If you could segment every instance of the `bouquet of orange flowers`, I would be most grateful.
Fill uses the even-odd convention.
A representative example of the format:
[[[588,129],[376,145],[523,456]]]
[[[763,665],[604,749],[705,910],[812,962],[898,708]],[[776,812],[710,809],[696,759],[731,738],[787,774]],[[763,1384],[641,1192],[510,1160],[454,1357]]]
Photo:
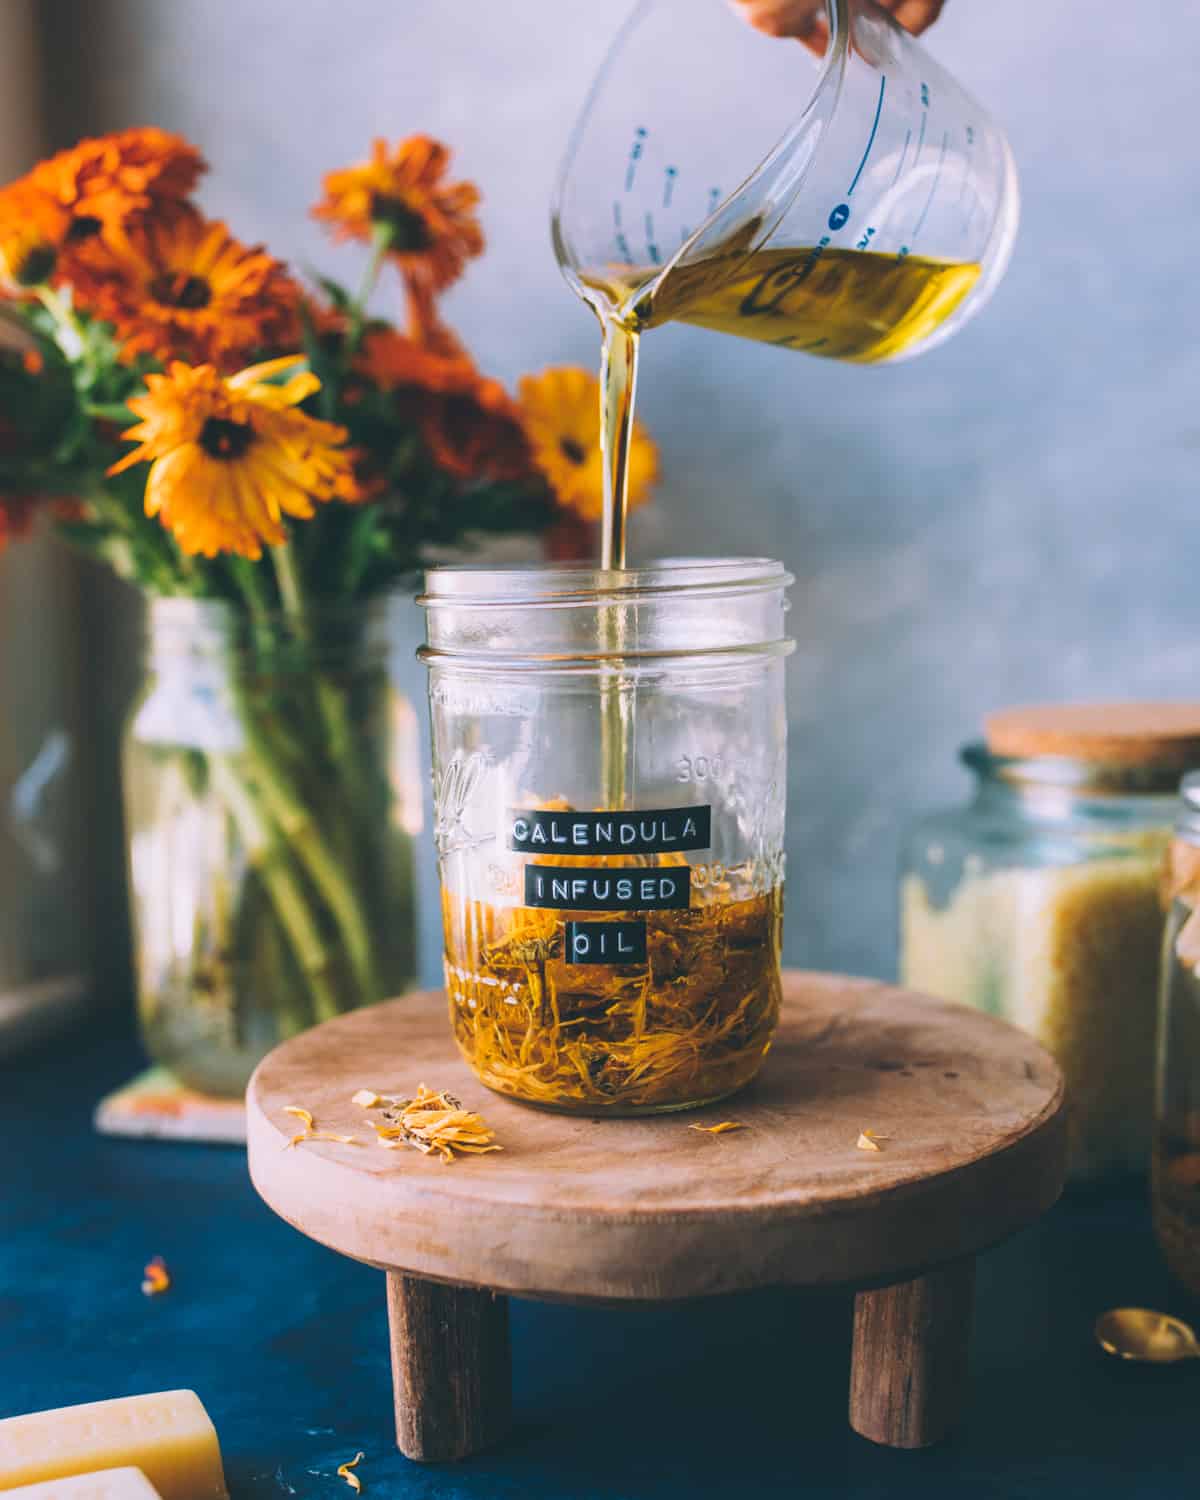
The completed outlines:
[[[440,314],[438,298],[484,248],[475,186],[448,180],[448,149],[425,136],[375,148],[369,161],[328,174],[315,213],[338,238],[364,241],[370,253],[361,289],[353,294],[329,279],[311,294],[276,260],[203,215],[191,197],[206,164],[191,144],[157,129],[137,129],[82,143],[0,190],[0,317],[19,337],[0,359],[0,540],[20,533],[45,508],[68,538],[151,591],[285,605],[291,571],[316,595],[357,598],[415,574],[430,550],[489,532],[540,532],[598,520],[601,498],[597,381],[581,369],[556,369],[522,380],[518,400],[481,372]],[[397,273],[405,311],[403,328],[370,312],[383,274]],[[634,501],[644,496],[655,475],[654,448],[640,432],[633,462]],[[253,580],[242,563],[261,559],[271,549],[271,565]]]
[[[451,179],[449,150],[429,137],[375,144],[369,160],[328,174],[315,214],[338,239],[363,242],[366,267],[357,293],[327,279],[308,289],[262,247],[243,244],[193,201],[205,162],[190,143],[158,129],[134,129],[78,144],[0,190],[0,547],[44,517],[58,534],[151,594],[222,607],[230,650],[236,652],[237,755],[187,743],[173,747],[193,796],[215,799],[249,871],[193,925],[185,988],[211,995],[236,990],[229,954],[293,997],[282,1030],[380,996],[404,977],[379,962],[381,926],[405,926],[406,896],[387,892],[379,870],[405,863],[368,846],[379,837],[385,768],[356,750],[355,725],[367,710],[328,664],[324,620],[334,610],[341,644],[354,641],[351,609],[410,581],[430,555],[488,533],[544,533],[551,552],[578,556],[601,509],[598,382],[581,369],[554,369],[522,380],[516,397],[482,372],[442,316],[439,297],[484,250],[475,186]],[[639,430],[631,463],[635,503],[655,478],[655,449]],[[371,307],[386,288],[399,311],[388,320]],[[285,954],[283,967],[262,969],[257,950]],[[142,967],[143,990],[167,985]],[[180,954],[164,961],[179,985]],[[289,688],[270,687],[287,666]]]

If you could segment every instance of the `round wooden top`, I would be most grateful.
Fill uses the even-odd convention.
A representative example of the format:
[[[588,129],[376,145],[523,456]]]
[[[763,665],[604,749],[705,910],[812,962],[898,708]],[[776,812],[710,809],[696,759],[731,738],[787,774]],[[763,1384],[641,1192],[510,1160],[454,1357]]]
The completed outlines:
[[[648,1119],[598,1120],[539,1111],[490,1093],[456,1053],[441,992],[413,995],[328,1022],[281,1045],[260,1065],[248,1089],[248,1161],[256,1190],[278,1214],[316,1240],[355,1259],[433,1279],[535,1296],[588,1300],[678,1298],[774,1284],[822,1285],[882,1282],[983,1248],[1037,1218],[1059,1196],[1065,1168],[1063,1082],[1055,1063],[1030,1037],[983,1013],[869,981],[791,973],[778,1037],[759,1081],[731,1100],[703,1110]],[[457,1094],[492,1126],[504,1151],[445,1163],[415,1151],[378,1149],[366,1115],[350,1098],[360,1088],[405,1095],[422,1083]],[[320,1130],[356,1135],[363,1144],[308,1142],[285,1149],[298,1127],[286,1106],[306,1107]],[[746,1128],[714,1136],[689,1128],[726,1120]],[[879,1153],[855,1146],[864,1129],[881,1137]]]
[[[1057,755],[1114,766],[1156,766],[1178,768],[1200,765],[1200,703],[1117,702],[1056,705],[1048,704],[1009,708],[992,714],[985,720],[985,737],[989,750],[996,755],[1019,758],[1047,755]]]

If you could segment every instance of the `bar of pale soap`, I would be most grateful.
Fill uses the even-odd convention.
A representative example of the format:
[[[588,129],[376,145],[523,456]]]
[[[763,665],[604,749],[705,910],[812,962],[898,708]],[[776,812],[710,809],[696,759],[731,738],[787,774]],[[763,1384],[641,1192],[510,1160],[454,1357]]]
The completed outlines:
[[[10,1500],[161,1500],[160,1492],[150,1483],[139,1468],[123,1467],[100,1472],[47,1480],[5,1492]]]
[[[0,1421],[0,1492],[41,1482],[131,1466],[141,1470],[163,1500],[228,1500],[216,1431],[196,1393],[184,1390],[143,1395],[52,1410]]]

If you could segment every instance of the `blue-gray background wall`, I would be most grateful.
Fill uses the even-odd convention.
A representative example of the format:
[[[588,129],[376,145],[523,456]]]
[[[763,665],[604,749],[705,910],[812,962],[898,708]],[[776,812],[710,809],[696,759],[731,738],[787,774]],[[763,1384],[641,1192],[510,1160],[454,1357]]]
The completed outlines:
[[[637,522],[643,553],[682,535],[690,551],[776,554],[795,571],[787,955],[792,962],[889,974],[893,961],[893,868],[899,831],[914,809],[964,794],[953,756],[991,706],[1039,697],[1200,696],[1200,559],[1196,472],[1200,449],[1197,259],[1200,254],[1200,157],[1193,111],[1200,8],[1173,0],[951,0],[928,45],[1008,127],[1022,176],[1025,218],[1012,270],[987,312],[944,349],[894,369],[845,368],[692,330],[666,329],[648,339],[642,413],[661,445],[666,481],[653,516]],[[262,238],[291,259],[352,274],[352,252],[333,251],[305,216],[321,171],[362,156],[373,134],[435,133],[457,147],[459,169],[483,187],[490,249],[447,306],[485,368],[508,379],[548,363],[595,361],[595,326],[559,280],[547,240],[547,199],[564,136],[625,3],[614,0],[361,0],[300,4],[291,0],[41,0],[57,134],[154,121],[197,139],[215,164],[205,201],[244,237]],[[438,973],[433,899],[425,904],[426,978]],[[686,37],[674,66],[690,66]]]

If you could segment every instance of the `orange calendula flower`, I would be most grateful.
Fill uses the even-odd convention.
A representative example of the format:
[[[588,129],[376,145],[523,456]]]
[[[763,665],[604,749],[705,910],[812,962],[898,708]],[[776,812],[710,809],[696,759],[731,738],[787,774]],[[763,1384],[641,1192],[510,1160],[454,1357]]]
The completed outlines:
[[[534,461],[562,505],[590,522],[600,519],[603,509],[603,465],[600,450],[600,387],[596,376],[576,367],[549,368],[540,375],[522,378],[518,397],[524,426]],[[635,423],[629,451],[629,501],[632,508],[644,503],[658,475],[657,448],[640,423]]]
[[[127,403],[141,421],[123,436],[141,445],[109,471],[115,474],[143,461],[151,464],[145,495],[146,514],[159,517],[185,553],[212,556],[226,552],[259,559],[263,545],[278,545],[288,538],[284,517],[312,518],[315,501],[358,500],[345,428],[312,418],[296,408],[321,387],[313,374],[299,371],[281,384],[267,383],[298,363],[293,356],[248,369],[225,379],[210,365],[194,367],[175,361],[166,374],[147,376],[147,393]]]
[[[530,476],[534,466],[519,409],[498,381],[476,375],[472,386],[454,393],[429,393],[418,403],[417,420],[423,439],[434,461],[448,473],[465,480],[516,481]]]
[[[532,471],[532,462],[519,410],[499,382],[482,376],[466,352],[440,353],[396,331],[381,329],[367,334],[359,361],[362,372],[385,390],[395,390],[406,415],[419,430],[433,460],[456,478],[499,481],[525,479]]]
[[[0,190],[0,292],[17,297],[32,287],[49,282],[56,269],[61,248],[69,228],[69,218],[53,201],[21,181]]]
[[[71,217],[70,240],[77,243],[102,232],[122,242],[130,222],[167,207],[181,205],[189,196],[207,165],[198,150],[182,138],[154,127],[138,127],[83,141],[41,163],[29,175],[28,182],[60,206]]]
[[[476,213],[480,195],[473,184],[444,180],[452,155],[446,146],[420,134],[392,146],[382,139],[374,141],[370,160],[325,175],[323,184],[324,196],[314,209],[314,216],[330,224],[337,238],[370,241],[383,245],[392,260],[414,287],[439,292],[459,278],[468,260],[482,253],[485,241]]]
[[[220,221],[209,221],[191,210],[181,209],[147,223],[131,233],[126,247],[109,251],[108,274],[102,274],[93,254],[90,264],[95,279],[81,290],[81,305],[118,328],[126,359],[142,354],[235,369],[255,355],[296,346],[299,340],[297,309],[299,293],[283,266],[260,248],[241,245]]]
[[[365,335],[356,363],[360,371],[385,391],[414,387],[446,393],[459,392],[469,387],[477,377],[473,361],[463,352],[443,353],[390,328],[374,328]]]

